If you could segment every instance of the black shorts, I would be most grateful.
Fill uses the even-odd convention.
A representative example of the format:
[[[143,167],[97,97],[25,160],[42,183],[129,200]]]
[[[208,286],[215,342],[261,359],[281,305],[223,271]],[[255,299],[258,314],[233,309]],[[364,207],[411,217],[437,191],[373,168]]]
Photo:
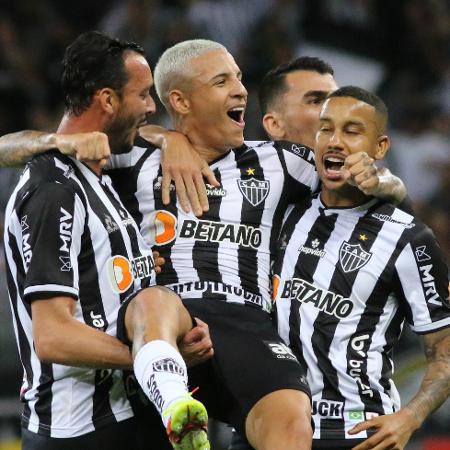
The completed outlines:
[[[191,389],[197,387],[201,388],[194,396],[204,403],[210,416],[229,424],[245,435],[245,421],[248,413],[259,400],[269,393],[283,389],[293,389],[302,391],[310,395],[310,391],[306,381],[306,370],[298,362],[292,353],[279,336],[269,315],[263,311],[254,307],[220,301],[188,299],[183,301],[191,315],[204,321],[208,324],[214,348],[214,357],[207,362],[188,370],[188,378]]]

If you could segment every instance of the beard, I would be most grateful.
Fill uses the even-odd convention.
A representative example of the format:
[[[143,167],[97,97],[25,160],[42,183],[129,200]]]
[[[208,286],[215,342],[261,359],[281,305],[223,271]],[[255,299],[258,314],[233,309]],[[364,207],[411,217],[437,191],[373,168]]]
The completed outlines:
[[[136,135],[137,126],[138,124],[135,117],[127,116],[129,117],[119,116],[109,125],[105,131],[109,139],[109,143],[112,154],[120,154],[130,152],[134,143],[134,139]]]

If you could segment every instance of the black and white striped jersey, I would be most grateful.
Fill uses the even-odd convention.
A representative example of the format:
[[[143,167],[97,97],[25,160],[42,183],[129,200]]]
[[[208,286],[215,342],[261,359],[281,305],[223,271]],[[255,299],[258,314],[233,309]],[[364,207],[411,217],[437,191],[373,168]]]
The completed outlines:
[[[129,418],[133,413],[125,393],[124,376],[121,370],[96,370],[40,362],[34,349],[32,329],[31,302],[56,296],[70,296],[76,300],[75,318],[91,327],[115,336],[118,310],[122,301],[137,289],[149,285],[154,279],[154,266],[151,252],[140,235],[138,227],[121,203],[107,176],[99,177],[82,163],[55,152],[50,152],[33,159],[26,168],[7,206],[4,235],[7,267],[7,280],[16,336],[25,376],[20,395],[24,403],[23,426],[33,432],[59,438],[81,435],[103,426]]]
[[[313,152],[308,148],[285,142],[248,142],[243,147],[229,151],[210,165],[220,183],[220,187],[207,186],[210,209],[200,219],[191,213],[187,214],[178,207],[175,193],[173,188],[171,205],[164,206],[161,197],[161,183],[160,150],[142,140],[130,153],[114,156],[110,173],[114,184],[124,203],[137,222],[147,243],[159,251],[166,261],[161,274],[157,276],[157,282],[171,288],[183,298],[219,299],[271,309],[270,280],[271,249],[279,233],[283,215],[288,204],[308,195],[317,188],[318,180],[315,169]]]
[[[275,277],[274,283],[279,333],[297,356],[308,368],[308,381],[311,388],[315,426],[314,439],[367,438],[366,431],[350,436],[347,431],[357,423],[374,416],[392,413],[400,407],[398,393],[392,381],[393,367],[392,355],[393,347],[398,340],[405,319],[416,333],[429,333],[450,325],[447,267],[432,232],[412,216],[387,203],[373,200],[363,206],[351,209],[324,207],[318,195],[295,207],[284,222],[280,237],[278,254],[274,265]]]

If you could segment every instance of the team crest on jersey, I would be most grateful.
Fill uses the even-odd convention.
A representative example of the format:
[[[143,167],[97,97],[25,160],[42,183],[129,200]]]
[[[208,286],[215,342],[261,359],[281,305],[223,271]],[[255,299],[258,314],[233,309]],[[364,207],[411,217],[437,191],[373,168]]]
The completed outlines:
[[[270,182],[267,180],[258,180],[253,177],[247,180],[237,179],[238,186],[242,194],[249,203],[253,206],[257,206],[262,203],[270,192]]]
[[[339,255],[340,263],[345,273],[348,273],[359,269],[363,267],[371,259],[372,253],[366,251],[362,248],[360,244],[349,244],[348,242],[344,241],[340,248]]]

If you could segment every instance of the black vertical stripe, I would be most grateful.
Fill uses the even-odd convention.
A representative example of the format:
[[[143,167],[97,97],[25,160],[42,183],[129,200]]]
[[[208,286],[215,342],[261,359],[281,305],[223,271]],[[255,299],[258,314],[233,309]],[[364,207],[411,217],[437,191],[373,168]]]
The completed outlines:
[[[138,184],[139,176],[143,165],[150,156],[157,148],[143,140],[140,140],[139,145],[144,145],[148,144],[148,148],[146,150],[133,167],[113,169],[105,172],[110,176],[114,188],[118,193],[122,202],[126,207],[128,211],[132,216],[139,227],[141,227],[143,218],[142,214],[140,210],[139,203],[137,196]],[[151,183],[150,179],[147,183]]]
[[[160,274],[156,274],[156,282],[160,285],[164,285],[174,283],[178,283],[179,280],[178,275],[172,263],[172,248],[176,242],[176,238],[172,241],[163,245],[155,245],[154,250],[158,251],[165,260],[165,263],[162,268],[162,272]],[[162,210],[170,212],[176,219],[178,222],[178,211],[176,193],[174,190],[170,190],[170,201],[169,205],[163,205],[162,198],[161,186],[157,179],[163,175],[161,165],[158,170],[156,178],[153,180],[148,180],[148,183],[152,183],[153,195],[155,206],[155,211],[159,211]]]
[[[95,429],[101,428],[104,423],[105,416],[111,421],[116,422],[115,417],[112,412],[111,406],[109,400],[110,392],[113,385],[113,371],[109,369],[95,370],[95,388],[93,396],[93,404],[92,421]]]
[[[301,341],[299,331],[301,326],[300,303],[291,298],[289,318],[289,344],[300,363],[306,368],[307,366],[303,353],[303,345]],[[287,219],[283,228],[283,233],[280,237],[279,243],[285,245],[290,239],[298,222],[308,207],[311,203],[311,198],[309,198],[306,207],[302,208],[298,207],[294,208]],[[275,264],[274,271],[277,274],[281,273],[283,259],[284,261],[285,248],[280,250],[280,254],[277,256]]]
[[[220,265],[219,260],[219,242],[204,242],[197,240],[194,245],[192,253],[193,263],[193,267],[197,271],[200,282],[212,281],[213,282],[222,282],[222,275],[219,269]],[[220,222],[220,207],[222,203],[222,196],[209,197],[209,211],[202,216],[202,220],[208,220],[214,222]],[[212,298],[216,300],[226,300],[226,294],[211,293],[211,287],[208,283],[208,288],[202,294],[202,298]],[[214,173],[218,182],[221,183],[221,174],[219,169],[215,169]]]
[[[282,178],[283,182],[283,186],[281,196],[274,212],[270,240],[271,255],[273,255],[276,250],[278,240],[285,212],[288,205],[311,199],[311,190],[307,185],[301,186],[297,180],[293,180],[288,171],[285,158],[283,152],[283,147],[279,141],[273,143],[276,150],[283,169],[284,177]]]
[[[258,279],[258,250],[248,247],[240,247],[238,250],[239,279],[244,290],[261,295]],[[260,181],[265,181],[264,171],[259,161],[257,150],[244,147],[234,150],[237,167],[240,172],[240,180],[245,181],[253,179]],[[245,226],[251,226],[255,228],[260,228],[265,204],[265,199],[255,206],[243,195],[240,223]],[[250,175],[247,171],[252,168],[254,172]]]
[[[18,296],[23,299],[23,290],[25,274],[24,274],[21,256],[14,237],[8,229],[8,242],[5,243],[11,250],[16,267],[16,277],[17,285],[20,291],[18,292],[6,257],[6,275],[8,288],[12,309],[16,324],[17,330],[17,338],[20,358],[25,374],[28,386],[33,386],[33,372],[31,364],[31,350],[19,316],[17,300]],[[23,418],[29,420],[31,413],[28,403],[24,402]],[[25,303],[26,310],[31,318],[31,309],[29,304]],[[21,399],[25,394],[25,392],[21,392]]]
[[[53,398],[52,391],[52,386],[54,381],[52,364],[44,363],[40,363],[41,368],[39,380],[39,384],[37,388],[37,400],[35,404],[35,410],[39,420],[39,434],[49,436],[50,434],[50,429],[48,425],[52,423],[52,410],[51,406]]]

